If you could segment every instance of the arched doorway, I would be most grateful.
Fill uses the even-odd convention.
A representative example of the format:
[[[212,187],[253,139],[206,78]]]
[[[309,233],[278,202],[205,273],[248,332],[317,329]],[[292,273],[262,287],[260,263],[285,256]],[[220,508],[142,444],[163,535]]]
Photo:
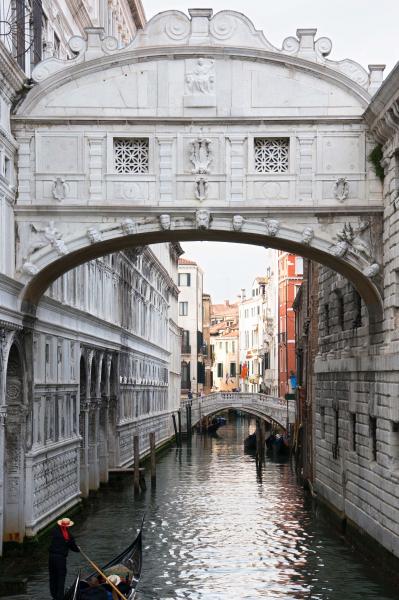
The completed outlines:
[[[6,376],[6,400],[7,414],[5,430],[4,472],[4,528],[3,541],[8,542],[22,542],[24,537],[24,506],[25,488],[24,463],[26,428],[25,424],[24,395],[23,366],[20,352],[15,342],[11,347],[8,357]]]

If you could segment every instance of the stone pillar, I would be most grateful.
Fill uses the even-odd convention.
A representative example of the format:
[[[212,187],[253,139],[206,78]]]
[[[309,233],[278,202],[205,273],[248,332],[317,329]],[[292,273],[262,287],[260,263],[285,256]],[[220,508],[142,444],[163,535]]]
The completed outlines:
[[[299,172],[297,194],[297,200],[302,201],[311,201],[313,194],[314,169],[313,162],[313,155],[314,135],[309,133],[306,137],[302,134],[300,138],[298,138],[298,153],[297,162],[299,165]]]
[[[79,427],[81,438],[80,476],[80,489],[83,497],[87,497],[89,494],[89,458],[88,451],[89,445],[88,441],[89,421],[89,409],[90,403],[86,398],[83,402],[81,398],[80,406]]]
[[[174,138],[170,137],[158,137],[159,153],[159,200],[160,204],[173,204],[176,197],[176,186],[174,182],[175,177],[174,158]]]
[[[90,398],[90,407],[88,419],[89,433],[88,440],[89,446],[88,450],[89,470],[89,490],[97,490],[100,484],[98,446],[99,448],[99,421],[101,398]]]
[[[103,185],[103,160],[104,135],[97,135],[99,136],[89,138],[89,203],[95,203],[103,197],[102,191]]]
[[[245,147],[246,138],[241,135],[229,135],[230,145],[230,197],[232,202],[241,202],[245,200],[246,192],[244,186],[246,162]]]

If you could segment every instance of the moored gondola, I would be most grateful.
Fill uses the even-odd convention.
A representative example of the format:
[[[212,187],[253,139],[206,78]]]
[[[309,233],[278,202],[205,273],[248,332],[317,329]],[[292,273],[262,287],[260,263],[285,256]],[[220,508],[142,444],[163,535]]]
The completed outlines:
[[[123,590],[122,594],[128,600],[132,600],[135,598],[138,584],[141,576],[142,566],[142,537],[143,521],[140,530],[134,541],[121,553],[100,569],[107,577],[111,575],[117,575],[124,582],[128,584],[126,591]],[[98,573],[94,572],[82,579],[80,572],[77,576],[74,583],[64,596],[64,600],[79,600],[82,596],[84,590],[89,586],[88,581]]]

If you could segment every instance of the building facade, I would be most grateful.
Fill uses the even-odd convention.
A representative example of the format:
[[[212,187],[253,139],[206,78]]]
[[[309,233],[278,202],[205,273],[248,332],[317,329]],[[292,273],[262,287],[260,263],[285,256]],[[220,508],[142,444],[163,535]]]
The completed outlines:
[[[296,399],[296,424],[294,440],[294,447],[297,470],[303,481],[313,485],[314,479],[314,469],[313,471],[315,449],[314,442],[315,406],[316,379],[314,370],[315,360],[318,353],[319,319],[319,265],[311,261],[304,259],[304,266],[303,281],[296,295],[293,305],[295,316],[296,364],[297,386],[295,391]]]
[[[203,333],[203,347],[205,371],[205,381],[203,391],[205,395],[211,393],[213,384],[212,363],[210,328],[211,324],[211,309],[212,303],[211,296],[205,293],[202,298],[203,310],[203,325],[202,329]]]
[[[104,2],[82,3],[79,11],[73,10],[73,3],[22,3],[15,26],[22,27],[21,23],[31,23],[33,33],[11,41],[5,34],[6,19],[16,19],[16,12],[2,2],[0,20],[0,389],[0,550],[4,542],[19,542],[34,535],[108,479],[109,469],[129,465],[133,460],[133,435],[139,435],[141,456],[149,450],[149,432],[155,432],[157,445],[165,442],[172,434],[170,413],[178,408],[180,395],[180,331],[177,321],[178,304],[177,262],[182,250],[178,243],[166,243],[108,254],[70,270],[48,287],[36,316],[25,328],[17,306],[21,287],[16,280],[14,207],[18,197],[16,157],[18,145],[12,133],[10,119],[11,106],[25,87],[33,65],[45,57],[74,58],[67,41],[73,34],[83,34],[85,27],[105,26],[106,31],[116,33],[121,46],[145,23],[141,2]],[[40,249],[46,240],[57,239],[58,233],[53,224],[45,224],[37,233],[36,250]],[[53,199],[57,200],[66,188],[60,178],[53,190]]]
[[[276,282],[277,270],[273,272],[271,267],[267,268],[268,275],[263,277],[257,277],[254,282],[248,299],[243,294],[239,307],[239,313],[240,379],[242,392],[261,392],[277,396],[277,358],[276,311],[277,306],[276,301]]]
[[[179,302],[178,323],[182,331],[181,360],[181,371],[182,377],[181,386],[182,394],[186,395],[189,391],[196,395],[200,394],[205,384],[205,362],[206,350],[203,339],[203,270],[193,261],[183,257],[179,259],[178,270]]]
[[[286,252],[279,251],[278,256],[278,350],[279,376],[279,396],[283,398],[288,394],[295,393],[296,368],[295,333],[295,314],[293,308],[293,303],[297,293],[302,283],[303,271],[303,258]]]
[[[222,304],[215,304],[211,306],[211,317],[210,338],[212,362],[212,391],[233,391],[239,389],[239,337],[238,314],[238,304],[232,304],[227,300]]]

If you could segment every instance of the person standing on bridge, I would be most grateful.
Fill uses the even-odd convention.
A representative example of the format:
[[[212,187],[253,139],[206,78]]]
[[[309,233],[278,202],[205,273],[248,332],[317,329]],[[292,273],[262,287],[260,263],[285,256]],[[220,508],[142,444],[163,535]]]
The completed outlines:
[[[51,596],[53,600],[63,600],[64,596],[65,579],[67,571],[66,566],[67,557],[69,550],[76,552],[80,551],[73,537],[68,529],[73,526],[74,522],[68,518],[63,518],[57,521],[57,525],[53,529],[51,535],[51,541],[49,549],[49,580]]]

